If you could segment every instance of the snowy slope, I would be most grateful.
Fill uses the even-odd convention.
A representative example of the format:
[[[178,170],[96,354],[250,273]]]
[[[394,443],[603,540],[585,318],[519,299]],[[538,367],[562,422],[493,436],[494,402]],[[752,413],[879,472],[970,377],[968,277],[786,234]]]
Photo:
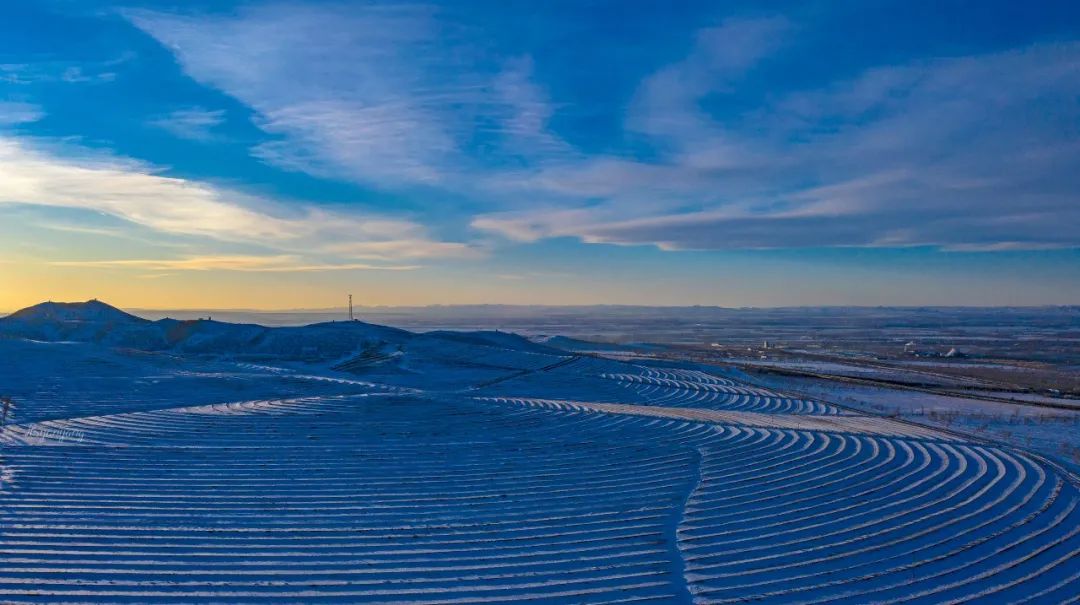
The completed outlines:
[[[23,309],[0,319],[0,336],[18,337],[44,341],[106,342],[118,344],[130,340],[138,341],[145,340],[149,342],[155,340],[157,335],[152,323],[95,300],[82,303],[64,303],[48,302]]]
[[[0,368],[0,391],[16,396],[14,421],[0,436],[0,603],[716,603],[749,601],[785,603],[1064,603],[1080,594],[1080,491],[1072,479],[1036,456],[893,419],[862,414],[748,385],[732,374],[577,356],[498,333],[416,335],[341,322],[281,332],[258,328],[207,324],[164,351],[134,351],[101,344],[0,340],[0,357],[17,362]],[[365,363],[334,371],[335,362],[293,358],[296,347],[346,348],[365,338],[378,342]],[[208,353],[237,347],[270,359],[263,363]]]
[[[97,343],[149,351],[167,351],[207,355],[234,355],[254,357],[335,359],[352,353],[362,347],[374,343],[404,341],[414,336],[407,331],[360,322],[334,322],[301,327],[269,328],[253,324],[236,324],[207,320],[182,320],[164,319],[152,322],[126,313],[99,301],[89,301],[82,303],[42,303],[0,319],[0,337],[24,338],[46,342],[70,342]]]

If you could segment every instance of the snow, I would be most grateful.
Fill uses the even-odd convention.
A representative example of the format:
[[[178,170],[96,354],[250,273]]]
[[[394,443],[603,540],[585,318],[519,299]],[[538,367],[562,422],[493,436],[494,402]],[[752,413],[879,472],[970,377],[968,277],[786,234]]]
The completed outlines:
[[[167,347],[116,348],[116,334],[80,330],[77,344],[34,343],[9,334],[0,340],[0,387],[16,399],[15,419],[0,435],[0,601],[5,603],[376,602],[711,603],[752,600],[792,603],[1067,601],[1080,591],[1080,493],[1070,477],[1028,452],[747,383],[742,374],[655,362],[643,365],[569,352],[502,333],[413,333],[342,323],[278,332],[256,327],[210,326]],[[308,346],[325,346],[346,354],[296,355]]]
[[[1080,472],[1080,410],[1054,409],[983,400],[972,397],[959,397],[877,386],[855,385],[811,378],[773,376],[759,381],[779,390],[791,390],[870,412],[880,413],[950,430],[961,431],[979,437],[1030,449],[1037,453],[1051,457],[1076,472]]]

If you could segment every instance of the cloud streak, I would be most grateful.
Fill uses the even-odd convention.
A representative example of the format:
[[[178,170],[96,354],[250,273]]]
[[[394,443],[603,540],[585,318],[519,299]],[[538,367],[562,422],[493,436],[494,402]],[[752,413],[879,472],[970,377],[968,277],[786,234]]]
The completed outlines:
[[[193,107],[174,111],[165,116],[151,120],[150,125],[160,128],[179,138],[202,142],[213,140],[215,134],[214,129],[225,122],[225,110],[210,110],[200,107]]]
[[[431,239],[426,228],[412,221],[375,216],[366,217],[332,212],[316,206],[287,205],[197,181],[164,176],[148,166],[79,148],[47,146],[12,137],[0,137],[0,204],[19,204],[71,208],[103,213],[158,232],[261,247],[292,253],[334,253],[337,264],[296,264],[297,270],[329,270],[339,268],[386,268],[346,262],[353,259],[384,260],[464,256],[475,252],[470,246]]]
[[[693,249],[934,246],[949,250],[1035,249],[1080,246],[1080,151],[1074,128],[1080,121],[1080,43],[1045,43],[985,54],[924,59],[874,67],[806,88],[788,89],[779,75],[805,64],[798,43],[807,26],[784,17],[732,18],[694,32],[685,56],[642,76],[635,90],[622,106],[620,139],[586,150],[556,129],[562,108],[576,107],[598,115],[611,107],[588,107],[590,99],[553,99],[533,56],[494,53],[477,39],[483,28],[446,9],[417,6],[271,4],[248,7],[229,15],[190,15],[143,11],[124,13],[131,22],[172,50],[187,75],[248,105],[267,137],[252,153],[275,166],[400,192],[444,192],[480,208],[467,221],[473,229],[521,242],[572,236],[586,242]],[[359,258],[377,258],[391,248],[408,259],[469,250],[468,246],[413,245],[406,236],[395,243],[365,242],[351,248]],[[753,80],[777,64],[785,67],[770,77],[777,84],[747,104]]]
[[[8,137],[0,139],[0,203],[17,203],[87,209],[101,212],[163,232],[203,236],[232,241],[265,240],[287,240],[310,234],[333,222],[332,218],[310,209],[294,221],[250,208],[239,202],[246,196],[217,189],[207,184],[155,174],[150,168],[135,162],[99,157],[76,159],[57,156],[22,140]]]
[[[439,183],[446,178],[458,157],[455,127],[448,106],[470,111],[483,101],[477,91],[486,81],[464,69],[430,41],[441,34],[432,10],[417,6],[329,5],[318,7],[275,5],[248,7],[237,16],[197,17],[141,11],[127,12],[128,19],[173,50],[187,74],[234,97],[257,111],[257,126],[278,139],[261,144],[254,149],[256,156],[284,168],[368,183],[402,185]],[[437,82],[433,74],[444,74]]]
[[[406,271],[420,269],[415,265],[377,265],[365,263],[311,263],[298,256],[290,255],[258,256],[242,255],[222,255],[218,256],[199,256],[171,259],[138,259],[51,261],[49,265],[71,267],[134,269],[160,271],[227,271],[250,272],[315,272],[368,270],[387,271]]]
[[[45,113],[39,106],[29,103],[9,101],[0,101],[0,127],[13,126],[37,121],[44,117]]]
[[[867,71],[855,79],[821,89],[790,94],[727,126],[705,119],[698,109],[679,109],[688,96],[680,92],[660,106],[637,105],[629,112],[629,123],[663,136],[673,150],[662,162],[645,163],[604,158],[543,170],[521,184],[562,197],[561,209],[485,214],[474,219],[473,226],[521,241],[569,235],[590,242],[657,245],[665,249],[717,249],[846,246],[896,247],[925,245],[954,250],[1038,249],[1080,246],[1080,147],[1067,125],[1080,122],[1080,108],[1072,101],[1080,92],[1080,44],[1038,46],[983,56],[951,58]],[[575,207],[575,197],[603,197],[603,203]],[[646,79],[647,90],[670,78]],[[655,100],[656,94],[646,91],[642,96]]]

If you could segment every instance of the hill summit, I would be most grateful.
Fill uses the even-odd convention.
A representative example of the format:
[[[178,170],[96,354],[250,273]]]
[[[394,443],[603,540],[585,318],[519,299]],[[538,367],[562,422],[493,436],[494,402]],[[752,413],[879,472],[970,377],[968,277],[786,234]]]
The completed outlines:
[[[91,344],[122,349],[234,361],[313,366],[415,385],[419,381],[442,388],[459,388],[505,376],[507,372],[535,370],[575,358],[569,353],[532,342],[521,336],[497,332],[432,332],[419,334],[400,329],[357,321],[326,322],[302,326],[271,327],[204,320],[179,320],[166,318],[155,321],[140,318],[96,300],[77,303],[44,302],[0,319],[0,340],[17,339],[38,343]]]
[[[153,322],[130,314],[93,298],[89,301],[68,303],[50,301],[25,308],[0,319],[0,336],[18,337],[42,341],[111,342],[117,344],[126,340],[146,341],[148,331],[152,330]]]
[[[27,323],[127,323],[133,324],[142,323],[148,323],[148,320],[135,316],[96,299],[92,299],[84,302],[57,302],[49,301],[22,309],[4,318],[5,322],[14,320]]]

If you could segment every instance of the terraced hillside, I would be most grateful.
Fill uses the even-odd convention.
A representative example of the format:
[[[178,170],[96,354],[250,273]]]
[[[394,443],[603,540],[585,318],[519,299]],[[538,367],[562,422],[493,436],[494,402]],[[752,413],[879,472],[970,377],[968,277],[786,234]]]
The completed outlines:
[[[23,363],[17,371],[0,371],[4,389],[18,394],[14,421],[0,436],[0,603],[472,603],[516,601],[566,603],[774,602],[793,603],[1076,603],[1080,589],[1080,492],[1072,479],[1035,455],[742,384],[735,376],[682,367],[649,367],[522,346],[516,340],[474,336],[457,340],[478,358],[449,351],[428,352],[456,338],[430,337],[392,368],[332,363],[317,365],[202,360],[108,349],[102,346],[3,340],[4,355],[65,363]]]

